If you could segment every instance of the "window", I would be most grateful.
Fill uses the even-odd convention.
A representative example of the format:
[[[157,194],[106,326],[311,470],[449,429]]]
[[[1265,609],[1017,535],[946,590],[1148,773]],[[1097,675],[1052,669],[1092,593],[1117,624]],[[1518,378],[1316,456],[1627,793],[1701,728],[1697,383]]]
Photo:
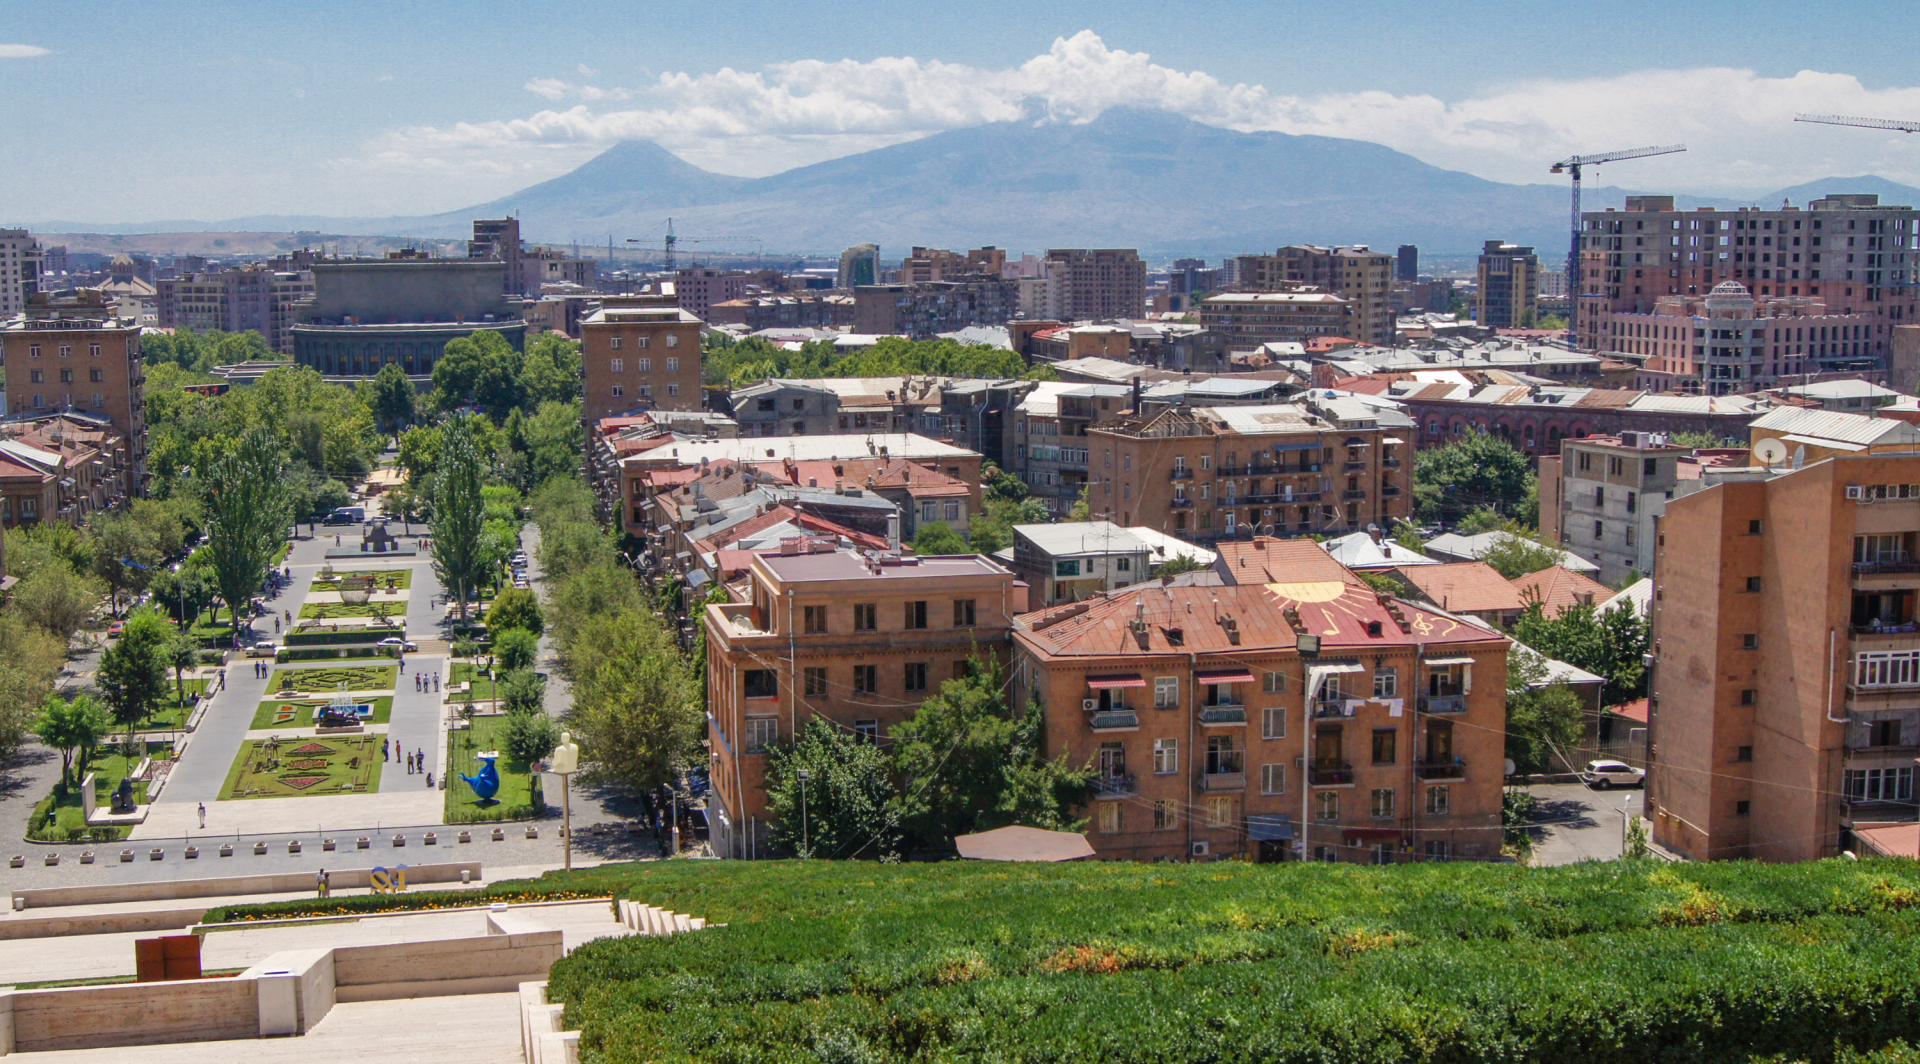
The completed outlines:
[[[1178,772],[1178,740],[1173,738],[1154,739],[1153,752],[1153,770],[1155,774],[1173,774]]]
[[[1869,745],[1877,747],[1896,747],[1901,745],[1902,730],[1900,719],[1891,719],[1873,720],[1868,722],[1869,738]]]
[[[1746,633],[1742,635],[1742,649],[1757,649],[1758,645],[1758,637],[1756,633]]]
[[[1328,791],[1315,794],[1315,815],[1317,820],[1324,821],[1335,821],[1339,819],[1339,793],[1334,791]]]
[[[1055,578],[1079,577],[1080,573],[1079,560],[1056,560],[1055,565]]]
[[[676,357],[670,357],[666,359],[666,372],[671,373],[675,373],[679,371],[679,359]],[[669,346],[673,346],[670,342]]]
[[[1748,533],[1752,535],[1757,535],[1762,534],[1763,524],[1762,520],[1750,520],[1748,523]]]
[[[745,670],[742,677],[744,697],[750,699],[767,699],[776,698],[778,694],[777,674],[772,670]]]
[[[827,615],[829,610],[825,605],[803,606],[803,631],[808,634],[821,634],[828,631]]]
[[[1123,803],[1117,802],[1104,802],[1099,804],[1097,820],[1099,832],[1107,834],[1115,834],[1122,830],[1122,813]]]
[[[1597,543],[1603,541],[1603,523],[1597,519],[1593,524],[1593,540]]]
[[[670,348],[678,346],[679,335],[670,333],[666,335],[666,346]],[[678,367],[669,367],[673,369]]]
[[[1756,704],[1757,694],[1757,689],[1743,689],[1740,693],[1739,705],[1750,706]]]
[[[1285,779],[1286,765],[1282,763],[1269,763],[1262,765],[1261,774],[1261,793],[1267,795],[1285,794]]]
[[[877,665],[855,665],[853,669],[855,693],[871,695],[877,692]]]
[[[778,741],[778,719],[774,717],[748,717],[746,721],[746,752],[750,754],[761,753]]]
[[[1843,791],[1848,800],[1859,802],[1892,801],[1912,801],[1912,767],[1893,768],[1849,769],[1843,772]]]
[[[1233,822],[1233,799],[1229,796],[1211,796],[1206,799],[1207,827],[1212,828],[1224,828],[1231,827]]]
[[[62,343],[59,347],[59,357],[66,358],[71,356],[71,345]]]
[[[1286,707],[1267,707],[1262,710],[1262,739],[1283,739],[1286,735]]]
[[[1155,697],[1154,704],[1156,708],[1167,709],[1177,708],[1179,704],[1179,699],[1178,695],[1180,682],[1178,677],[1156,677],[1154,681]]]
[[[1450,787],[1443,786],[1430,786],[1426,788],[1426,814],[1436,816],[1447,815],[1450,810]]]
[[[637,360],[637,371],[641,373],[650,373],[651,369],[651,360],[647,358],[642,358]]]
[[[1745,584],[1745,590],[1749,593],[1758,593],[1761,589],[1761,577],[1755,576],[1746,578]]]
[[[610,395],[616,398],[624,396],[624,389],[622,385],[618,384],[611,385]]]
[[[920,511],[920,521],[930,523],[938,520],[938,507],[936,502],[926,501],[921,504]]]
[[[650,346],[650,337],[642,335],[635,337],[637,348],[645,349]]]
[[[1449,843],[1445,840],[1428,840],[1423,843],[1423,855],[1426,860],[1432,862],[1446,862],[1449,858]]]
[[[1749,745],[1737,747],[1735,762],[1751,762],[1753,759],[1753,747]]]
[[[34,369],[30,371],[31,383],[44,383],[44,374],[42,370]]]
[[[31,344],[28,349],[29,357],[33,358],[37,358],[41,357],[40,345],[35,344]]]
[[[1373,675],[1373,697],[1375,700],[1397,698],[1397,670],[1391,667],[1383,667],[1375,671]]]
[[[675,382],[670,382],[666,385],[667,391],[667,395],[671,397],[679,395],[679,384]]]
[[[869,743],[876,743],[879,736],[879,721],[874,718],[863,718],[854,720],[853,729],[860,740]]]
[[[617,373],[624,372],[624,359],[619,358],[611,359],[611,371]]]
[[[926,602],[922,600],[905,602],[904,607],[904,627],[910,630],[927,629],[927,617]]]
[[[95,382],[102,382],[104,378],[102,369],[96,368],[90,368],[90,381]]]
[[[73,383],[73,370],[66,368],[60,369],[60,379],[62,383]]]
[[[1396,755],[1396,731],[1392,729],[1375,729],[1372,734],[1372,762],[1377,765],[1395,763]]]
[[[905,690],[909,692],[924,692],[928,686],[928,664],[924,662],[909,662],[904,664],[903,683]]]
[[[621,336],[616,335],[609,338],[609,348],[616,350],[621,349],[623,341]]]
[[[1750,802],[1746,800],[1740,800],[1735,802],[1735,816],[1743,818],[1750,816]]]
[[[806,667],[803,672],[805,697],[818,698],[826,697],[828,693],[827,669],[823,667]]]
[[[1286,679],[1285,674],[1278,672],[1264,672],[1262,678],[1262,691],[1269,694],[1286,692]]]
[[[954,627],[973,627],[976,623],[976,601],[971,599],[953,601],[953,621]]]
[[[961,518],[961,507],[959,501],[946,501],[942,505],[943,519],[949,522],[958,522]]]
[[[854,630],[859,631],[877,631],[877,605],[872,603],[854,605]]]
[[[1169,830],[1177,827],[1178,818],[1176,802],[1165,800],[1158,800],[1153,803],[1153,830]]]
[[[1370,803],[1370,815],[1377,819],[1391,819],[1394,815],[1394,800],[1395,792],[1391,789],[1372,789]]]

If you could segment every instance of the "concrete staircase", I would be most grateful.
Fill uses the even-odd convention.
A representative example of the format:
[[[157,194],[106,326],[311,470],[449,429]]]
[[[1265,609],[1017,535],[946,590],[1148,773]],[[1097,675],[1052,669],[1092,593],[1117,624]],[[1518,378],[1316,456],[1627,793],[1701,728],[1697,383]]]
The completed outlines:
[[[624,899],[617,901],[619,921],[628,929],[638,934],[660,936],[703,930],[706,926],[705,919],[686,915]]]

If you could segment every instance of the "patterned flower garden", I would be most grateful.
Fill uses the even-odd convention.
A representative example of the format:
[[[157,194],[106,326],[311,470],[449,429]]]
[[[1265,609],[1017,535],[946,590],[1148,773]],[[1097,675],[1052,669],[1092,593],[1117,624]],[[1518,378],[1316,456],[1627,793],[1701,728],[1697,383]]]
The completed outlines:
[[[377,791],[381,767],[381,734],[306,738],[249,740],[243,743],[219,795],[222,800],[295,797],[313,794],[334,795]]]

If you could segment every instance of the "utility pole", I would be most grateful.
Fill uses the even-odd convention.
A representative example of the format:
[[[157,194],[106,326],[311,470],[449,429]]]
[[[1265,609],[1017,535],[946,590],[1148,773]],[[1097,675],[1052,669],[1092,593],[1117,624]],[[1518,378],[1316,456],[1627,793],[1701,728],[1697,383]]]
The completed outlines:
[[[806,793],[807,785],[810,775],[809,770],[805,768],[798,768],[795,774],[797,779],[801,785],[802,797],[802,815],[803,833],[801,857],[804,861],[809,855],[807,827],[807,808]]]

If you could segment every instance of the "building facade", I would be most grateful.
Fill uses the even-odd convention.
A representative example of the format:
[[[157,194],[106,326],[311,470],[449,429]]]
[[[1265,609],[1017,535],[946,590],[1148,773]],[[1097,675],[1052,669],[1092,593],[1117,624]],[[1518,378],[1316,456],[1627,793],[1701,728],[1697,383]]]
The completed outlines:
[[[879,247],[871,242],[848,248],[841,253],[835,287],[844,290],[851,290],[858,286],[879,284],[881,280],[879,265]]]
[[[0,320],[24,312],[29,298],[39,291],[42,256],[41,247],[28,230],[0,228]]]
[[[701,410],[701,320],[679,308],[673,293],[650,295],[604,297],[600,309],[581,319],[583,374],[583,419],[588,426],[603,418],[639,409]]]
[[[1344,298],[1351,316],[1342,335],[1373,345],[1390,346],[1394,340],[1394,316],[1391,297],[1396,257],[1364,247],[1324,247],[1305,245],[1281,248],[1272,256],[1240,256],[1236,287],[1246,290],[1276,292],[1312,287]]]
[[[1235,545],[1216,564],[1250,579],[1225,586],[1155,586],[1028,614],[1015,624],[1014,698],[1044,706],[1047,753],[1096,770],[1087,836],[1099,858],[1136,860],[1305,859],[1374,863],[1498,857],[1507,639],[1460,618],[1379,595],[1312,543],[1260,540]]]
[[[189,328],[201,332],[216,330],[231,332],[258,331],[271,349],[282,354],[292,354],[291,325],[295,319],[294,304],[311,299],[315,288],[311,270],[281,271],[261,264],[223,271],[194,273],[156,281],[157,318],[160,328]]]
[[[795,542],[752,558],[746,602],[706,606],[708,733],[713,753],[709,799],[711,840],[716,855],[733,859],[776,855],[762,837],[766,825],[765,754],[775,746],[790,743],[816,718],[856,732],[885,747],[892,732],[948,679],[963,677],[974,659],[1006,664],[1012,620],[1026,605],[1011,571],[981,556],[902,558],[832,549],[816,542]]]
[[[1873,333],[1873,318],[1867,313],[1833,314],[1821,299],[1807,296],[1756,296],[1738,281],[1723,281],[1704,298],[1676,295],[1658,298],[1651,313],[1611,312],[1599,318],[1599,349],[1636,364],[1635,386],[1651,390],[1717,395],[1755,392],[1831,374],[1886,381],[1886,366],[1869,354],[1814,355],[1814,351],[1836,349],[1833,337],[1861,337]]]
[[[1513,328],[1532,327],[1537,317],[1539,286],[1539,263],[1532,247],[1512,245],[1498,240],[1488,240],[1477,263],[1478,286],[1474,299],[1475,320],[1480,326],[1488,328]]]
[[[676,274],[675,286],[679,307],[703,321],[711,320],[708,313],[715,304],[742,298],[747,292],[751,276],[743,271],[719,270],[701,267],[679,268]]]
[[[1204,329],[1223,336],[1236,350],[1248,350],[1275,341],[1304,343],[1316,337],[1346,336],[1354,326],[1353,310],[1344,298],[1322,291],[1298,290],[1279,292],[1229,292],[1211,296],[1199,302],[1199,319]]]
[[[521,318],[522,299],[503,293],[506,264],[500,261],[394,257],[386,260],[312,263],[313,296],[290,306],[293,322],[289,327],[294,361],[328,376],[371,377],[387,364],[399,364],[410,376],[429,376],[448,342],[483,330],[496,333],[517,350],[523,346],[527,324]]]
[[[870,335],[902,335],[920,339],[979,325],[1002,325],[1018,312],[1018,284],[996,278],[986,279],[864,286],[854,288],[853,332]]]
[[[138,322],[112,316],[106,294],[92,290],[35,293],[27,302],[26,314],[0,326],[0,366],[6,370],[8,414],[40,415],[69,410],[104,419],[127,441],[131,495],[144,493],[147,446],[144,387],[146,380]]]
[[[1070,320],[1095,320],[1136,318],[1145,312],[1146,290],[1146,266],[1135,249],[1049,249],[1045,260],[1056,265],[1050,272],[1058,284],[1060,316]]]
[[[1680,460],[1693,452],[1691,448],[1670,445],[1664,434],[1631,432],[1620,435],[1562,439],[1559,456],[1541,458],[1541,531],[1543,539],[1578,553],[1601,566],[1597,577],[1603,584],[1616,585],[1633,573],[1652,574],[1658,557],[1655,524],[1670,499],[1700,485],[1700,480],[1682,482],[1679,477]],[[1556,473],[1557,485],[1549,491],[1545,480]]]

